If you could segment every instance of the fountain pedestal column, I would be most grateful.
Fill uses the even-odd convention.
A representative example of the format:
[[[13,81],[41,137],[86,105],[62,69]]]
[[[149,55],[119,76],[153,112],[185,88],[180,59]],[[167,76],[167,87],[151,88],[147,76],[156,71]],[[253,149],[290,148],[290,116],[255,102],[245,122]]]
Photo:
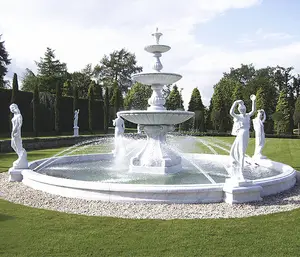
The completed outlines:
[[[181,161],[181,157],[171,150],[166,144],[166,134],[171,131],[174,131],[174,125],[144,125],[144,131],[147,136],[147,142],[143,149],[134,157],[130,161],[130,172],[138,173],[159,174],[167,174],[180,172],[182,170]]]

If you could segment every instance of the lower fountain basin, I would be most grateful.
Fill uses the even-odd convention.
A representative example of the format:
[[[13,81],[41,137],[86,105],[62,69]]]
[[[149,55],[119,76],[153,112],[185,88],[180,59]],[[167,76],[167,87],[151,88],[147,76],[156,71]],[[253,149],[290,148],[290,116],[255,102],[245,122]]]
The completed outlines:
[[[121,167],[118,167],[118,174],[127,175],[118,179],[112,177],[108,178],[104,176],[96,177],[81,166],[81,170],[72,170],[72,165],[79,165],[89,164],[95,170],[100,167],[95,167],[94,161],[101,161],[108,162],[113,159],[113,154],[93,154],[91,155],[81,155],[65,157],[57,160],[57,165],[66,168],[59,171],[54,169],[42,174],[32,170],[46,159],[31,162],[28,169],[22,171],[23,179],[24,184],[38,190],[66,197],[107,201],[130,202],[171,203],[197,203],[220,202],[224,201],[224,183],[227,176],[216,174],[220,171],[217,170],[213,182],[208,181],[203,174],[191,173],[174,175],[151,177],[150,181],[134,174],[134,179],[130,177],[130,173],[126,172],[120,172]],[[262,187],[261,197],[279,193],[293,187],[296,181],[296,173],[294,169],[287,165],[266,159],[267,160],[259,160],[256,164],[272,171],[270,175],[257,179],[253,179],[253,185]],[[216,155],[206,154],[183,154],[191,157],[195,161],[203,162],[203,167],[207,163],[222,165],[229,162],[229,156],[219,155],[216,159]],[[83,176],[90,180],[83,180]]]
[[[140,110],[134,111],[136,110],[133,110],[129,111],[122,111],[118,112],[122,118],[123,118],[131,122],[136,124],[147,125],[174,125],[182,123],[186,121],[194,116],[194,112],[182,111],[152,111]]]
[[[182,76],[178,74],[172,73],[153,72],[151,73],[139,73],[135,74],[132,76],[132,80],[147,85],[151,85],[156,84],[165,85],[172,84],[176,82],[182,78]]]

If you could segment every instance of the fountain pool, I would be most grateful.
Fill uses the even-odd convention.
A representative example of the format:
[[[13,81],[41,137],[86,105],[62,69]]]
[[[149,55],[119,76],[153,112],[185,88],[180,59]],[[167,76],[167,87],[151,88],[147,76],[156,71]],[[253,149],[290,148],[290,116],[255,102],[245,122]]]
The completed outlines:
[[[192,137],[179,137],[168,136],[168,145],[174,152],[182,157],[182,171],[174,174],[146,173],[130,172],[129,167],[131,158],[144,147],[146,140],[138,139],[124,138],[126,149],[123,154],[115,158],[111,151],[114,144],[113,139],[102,139],[92,142],[83,143],[48,159],[39,160],[29,163],[29,169],[23,171],[23,183],[35,189],[68,197],[106,201],[168,203],[196,203],[223,202],[225,197],[224,186],[225,180],[230,177],[227,171],[229,160],[229,155],[217,155],[216,151],[220,149],[224,152],[229,152],[229,147],[211,138],[207,139]],[[266,159],[254,162],[249,156],[246,160],[244,173],[246,178],[262,188],[261,197],[268,195],[275,194],[288,189],[295,184],[295,170],[287,165]]]

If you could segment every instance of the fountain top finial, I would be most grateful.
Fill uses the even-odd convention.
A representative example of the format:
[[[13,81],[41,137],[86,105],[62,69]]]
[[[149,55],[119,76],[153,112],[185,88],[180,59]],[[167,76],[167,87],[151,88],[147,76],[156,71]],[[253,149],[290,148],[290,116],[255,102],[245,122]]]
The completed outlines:
[[[156,32],[151,35],[154,36],[156,39],[156,44],[159,44],[159,40],[160,38],[163,34],[159,32],[158,33],[158,28],[156,28]]]

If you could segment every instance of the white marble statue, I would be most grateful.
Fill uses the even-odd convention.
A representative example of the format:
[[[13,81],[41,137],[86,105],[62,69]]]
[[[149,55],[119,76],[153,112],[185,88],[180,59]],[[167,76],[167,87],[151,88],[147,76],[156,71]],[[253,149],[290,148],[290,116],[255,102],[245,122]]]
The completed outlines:
[[[74,128],[77,127],[78,127],[78,120],[79,110],[80,109],[74,111],[74,126],[73,124]]]
[[[117,118],[113,120],[113,126],[115,126],[115,147],[114,154],[116,155],[120,150],[120,148],[123,148],[123,137],[125,129],[125,126],[124,121],[120,116],[118,112],[117,114]]]
[[[79,136],[79,131],[78,122],[79,110],[80,109],[74,111],[74,121],[73,126],[74,132],[73,136],[75,137]]]
[[[255,151],[253,157],[255,159],[262,159],[267,158],[261,154],[262,150],[265,144],[265,139],[264,126],[263,122],[264,123],[266,119],[266,115],[264,110],[262,109],[257,111],[257,115],[256,118],[253,119],[253,125],[255,132]]]
[[[17,160],[13,162],[13,168],[16,169],[24,169],[28,168],[27,154],[25,149],[24,149],[22,145],[21,130],[22,125],[23,121],[22,116],[19,109],[17,105],[13,103],[9,106],[10,110],[14,115],[11,121],[12,123],[11,142],[11,146],[18,156]]]
[[[234,119],[234,124],[232,134],[236,136],[235,140],[231,147],[230,153],[231,161],[231,178],[237,181],[244,181],[243,171],[244,167],[244,158],[246,150],[248,145],[249,137],[250,122],[250,118],[255,112],[255,99],[256,99],[255,95],[251,95],[250,98],[252,102],[252,108],[251,112],[247,113],[246,108],[242,100],[238,100],[234,102],[230,110],[230,114]],[[234,112],[237,105],[238,105],[239,115]]]

